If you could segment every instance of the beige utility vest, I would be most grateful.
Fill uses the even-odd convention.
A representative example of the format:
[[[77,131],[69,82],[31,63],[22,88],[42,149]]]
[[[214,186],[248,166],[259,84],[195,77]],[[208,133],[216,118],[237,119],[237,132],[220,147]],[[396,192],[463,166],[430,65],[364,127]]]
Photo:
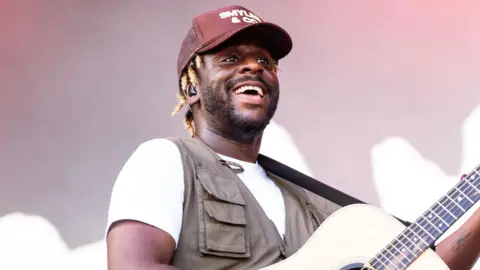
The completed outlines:
[[[181,154],[183,165],[185,186],[183,212],[183,221],[176,251],[170,264],[183,270],[198,269],[258,269],[276,263],[291,255],[298,250],[325,219],[340,207],[268,172],[267,175],[277,184],[281,191],[284,199],[286,215],[285,234],[283,240],[273,222],[268,218],[259,204],[231,167],[225,161],[203,142],[194,138],[183,139],[177,138],[168,138],[176,144]]]

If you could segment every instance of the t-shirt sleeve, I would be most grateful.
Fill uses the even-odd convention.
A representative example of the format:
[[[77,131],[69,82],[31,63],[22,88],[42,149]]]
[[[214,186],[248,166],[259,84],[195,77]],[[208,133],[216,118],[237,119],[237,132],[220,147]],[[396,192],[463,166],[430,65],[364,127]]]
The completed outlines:
[[[180,152],[174,142],[165,139],[155,139],[142,143],[129,158],[121,170],[116,180],[112,189],[108,214],[107,234],[113,223],[123,220],[133,220],[148,224],[157,228],[161,229],[171,235],[177,245],[182,224],[184,192],[183,166]]]

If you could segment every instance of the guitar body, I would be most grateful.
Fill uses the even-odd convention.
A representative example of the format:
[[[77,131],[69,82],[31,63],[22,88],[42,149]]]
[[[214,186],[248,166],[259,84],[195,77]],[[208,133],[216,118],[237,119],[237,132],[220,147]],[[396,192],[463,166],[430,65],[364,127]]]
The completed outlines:
[[[360,270],[363,264],[367,262],[377,254],[403,231],[405,226],[390,215],[373,206],[358,204],[344,207],[334,213],[321,225],[300,250],[285,260],[265,268],[262,270],[289,270],[294,269],[298,270],[307,269],[330,270]],[[409,266],[407,270],[448,270],[448,267],[434,251],[428,249]],[[392,266],[387,268],[380,267],[379,269],[401,269]]]

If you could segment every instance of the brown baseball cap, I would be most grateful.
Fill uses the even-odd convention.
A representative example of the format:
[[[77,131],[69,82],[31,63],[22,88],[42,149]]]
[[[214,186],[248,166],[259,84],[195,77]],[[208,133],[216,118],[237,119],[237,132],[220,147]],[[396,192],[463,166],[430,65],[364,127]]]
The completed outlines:
[[[177,62],[177,71],[179,77],[195,54],[209,51],[220,45],[236,34],[248,32],[252,39],[258,40],[270,53],[274,58],[278,60],[286,56],[291,50],[293,45],[291,37],[284,29],[277,25],[264,21],[258,16],[249,10],[241,6],[235,5],[232,5],[203,13],[193,18],[192,25],[182,43]]]

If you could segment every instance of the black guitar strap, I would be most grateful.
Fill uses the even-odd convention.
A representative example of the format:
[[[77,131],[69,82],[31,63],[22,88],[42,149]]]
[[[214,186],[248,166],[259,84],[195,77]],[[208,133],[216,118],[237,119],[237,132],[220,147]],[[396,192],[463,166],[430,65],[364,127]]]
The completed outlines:
[[[342,207],[353,204],[366,204],[366,203],[340,191],[317,180],[296,170],[277,161],[259,153],[258,162],[265,170],[270,172],[301,187],[314,193]]]

